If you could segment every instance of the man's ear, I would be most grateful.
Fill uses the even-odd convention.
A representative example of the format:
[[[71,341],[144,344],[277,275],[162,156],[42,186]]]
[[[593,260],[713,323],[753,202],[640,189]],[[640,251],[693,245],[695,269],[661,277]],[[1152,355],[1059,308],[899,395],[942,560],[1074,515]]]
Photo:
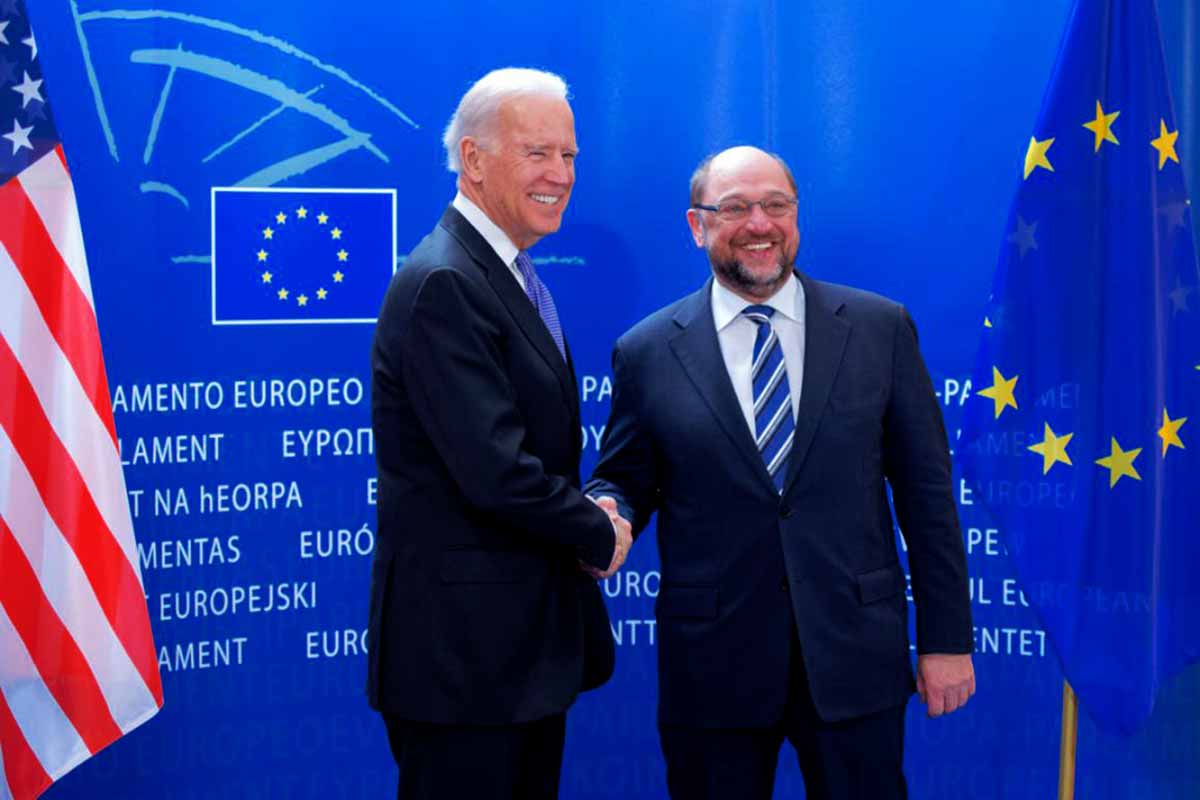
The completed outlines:
[[[483,181],[483,173],[481,161],[483,148],[475,137],[465,136],[459,140],[459,154],[461,166],[460,175],[471,183],[477,184]]]
[[[695,244],[699,248],[703,248],[705,239],[705,231],[703,219],[700,210],[696,209],[689,209],[687,212],[687,219]]]

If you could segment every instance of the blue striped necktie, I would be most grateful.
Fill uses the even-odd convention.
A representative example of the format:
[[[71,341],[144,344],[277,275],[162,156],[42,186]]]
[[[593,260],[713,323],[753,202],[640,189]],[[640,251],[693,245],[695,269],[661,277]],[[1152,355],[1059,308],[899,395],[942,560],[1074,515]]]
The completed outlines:
[[[531,259],[526,251],[520,251],[516,258],[515,263],[525,283],[525,291],[551,335],[561,355],[566,359],[563,334],[553,299],[547,287],[541,282],[536,273]]]
[[[752,305],[745,308],[741,313],[757,324],[758,329],[753,351],[751,376],[756,445],[778,490],[782,493],[788,458],[793,442],[795,426],[788,378],[781,345],[771,322],[775,309],[761,305]]]

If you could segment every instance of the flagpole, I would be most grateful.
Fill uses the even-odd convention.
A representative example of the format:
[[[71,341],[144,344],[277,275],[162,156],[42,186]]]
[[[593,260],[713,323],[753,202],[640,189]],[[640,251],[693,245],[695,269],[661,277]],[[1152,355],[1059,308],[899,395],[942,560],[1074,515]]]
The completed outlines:
[[[1078,715],[1078,699],[1069,683],[1064,679],[1063,686],[1063,698],[1060,749],[1060,762],[1058,792],[1058,800],[1073,800],[1074,796]]]

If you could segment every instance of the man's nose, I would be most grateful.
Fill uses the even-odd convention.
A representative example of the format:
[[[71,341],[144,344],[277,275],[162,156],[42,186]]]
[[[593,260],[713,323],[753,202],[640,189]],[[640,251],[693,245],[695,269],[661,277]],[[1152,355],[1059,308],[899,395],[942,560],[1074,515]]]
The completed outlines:
[[[771,227],[771,218],[763,209],[761,203],[755,203],[750,206],[749,218],[748,216],[745,225],[755,230],[764,230]]]
[[[557,184],[565,185],[571,183],[571,166],[567,159],[560,154],[551,158],[547,170],[545,177],[549,180]]]

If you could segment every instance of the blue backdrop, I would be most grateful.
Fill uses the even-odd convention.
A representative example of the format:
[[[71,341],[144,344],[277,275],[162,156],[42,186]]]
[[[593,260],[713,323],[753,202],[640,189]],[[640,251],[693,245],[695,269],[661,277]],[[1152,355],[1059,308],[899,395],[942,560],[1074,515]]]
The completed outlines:
[[[365,704],[363,643],[375,493],[368,411],[370,322],[353,322],[363,297],[377,307],[394,226],[396,267],[454,194],[440,145],[441,129],[468,84],[496,65],[532,65],[560,72],[571,84],[579,144],[578,182],[562,231],[535,248],[575,352],[582,394],[586,472],[593,466],[609,405],[609,349],[616,336],[641,317],[699,285],[709,270],[684,225],[688,176],[701,156],[737,142],[778,150],[794,167],[801,192],[801,268],[818,277],[872,289],[906,303],[916,320],[953,439],[1008,209],[1069,6],[1068,0],[873,2],[858,0],[558,3],[298,3],[173,0],[29,2],[46,84],[75,181],[167,701],[157,718],[60,781],[51,797],[208,798],[377,798],[393,794],[395,776],[381,723]],[[960,499],[972,577],[979,693],[965,711],[935,722],[910,709],[907,766],[913,798],[1047,798],[1055,789],[1061,675],[1035,618],[1023,605],[999,540],[963,490]],[[619,646],[616,677],[571,712],[562,787],[564,798],[660,798],[666,793],[654,722],[656,554],[649,533],[605,589]],[[355,285],[336,315],[303,312],[262,276],[221,299],[222,248],[240,244],[242,218],[271,225],[264,205],[224,223],[213,187],[270,187],[307,190],[279,206],[295,229],[297,204],[317,210],[327,189],[387,189],[365,218],[340,199]],[[1132,740],[1105,736],[1081,719],[1078,797],[1168,799],[1200,796],[1200,678],[1194,669],[1169,685],[1147,727]],[[1197,10],[1192,0],[1161,0],[1159,7],[1175,93],[1182,163],[1195,187]],[[336,250],[304,284],[335,299]],[[798,770],[785,750],[777,795],[802,797]],[[245,298],[252,289],[289,312],[269,315]]]

